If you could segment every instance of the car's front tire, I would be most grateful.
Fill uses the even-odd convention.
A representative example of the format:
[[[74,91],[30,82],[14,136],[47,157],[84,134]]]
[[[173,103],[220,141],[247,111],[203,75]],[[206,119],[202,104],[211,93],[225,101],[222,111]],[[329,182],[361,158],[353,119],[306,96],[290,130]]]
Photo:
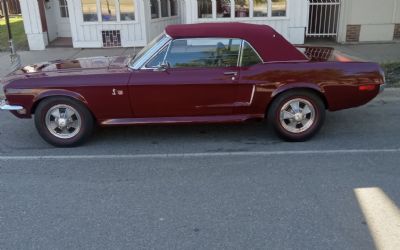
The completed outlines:
[[[269,123],[272,125],[278,136],[287,141],[296,142],[300,142],[305,141],[313,137],[321,128],[325,119],[325,105],[319,96],[312,91],[302,90],[294,90],[280,94],[272,103],[267,114]]]
[[[38,131],[42,138],[50,144],[59,147],[74,147],[82,144],[89,139],[93,131],[94,125],[94,120],[92,115],[85,105],[78,101],[67,97],[53,97],[51,98],[47,98],[40,102],[35,111],[35,124]]]

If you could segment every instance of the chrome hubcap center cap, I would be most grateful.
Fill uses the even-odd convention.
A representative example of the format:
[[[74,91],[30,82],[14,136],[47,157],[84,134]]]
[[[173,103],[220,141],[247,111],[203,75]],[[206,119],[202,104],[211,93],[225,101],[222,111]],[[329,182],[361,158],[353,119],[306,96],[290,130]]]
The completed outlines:
[[[303,120],[304,118],[303,114],[301,113],[296,113],[294,116],[295,121],[299,122]]]
[[[64,118],[59,118],[58,121],[58,126],[62,128],[65,127],[66,127],[67,123],[67,120]]]

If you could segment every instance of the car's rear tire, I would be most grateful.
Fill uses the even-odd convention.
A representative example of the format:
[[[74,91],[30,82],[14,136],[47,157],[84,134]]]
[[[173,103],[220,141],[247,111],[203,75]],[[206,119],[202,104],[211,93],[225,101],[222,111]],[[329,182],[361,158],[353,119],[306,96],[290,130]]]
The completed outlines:
[[[300,142],[308,140],[314,136],[321,128],[325,119],[325,105],[319,96],[315,92],[304,90],[293,90],[280,94],[273,102],[268,111],[267,117],[270,124],[272,125],[278,136],[284,140],[294,142]]]
[[[94,120],[90,111],[79,101],[66,97],[52,97],[43,100],[40,102],[35,111],[35,125],[39,133],[44,140],[50,144],[59,147],[73,147],[81,145],[88,140],[92,133],[94,128]]]

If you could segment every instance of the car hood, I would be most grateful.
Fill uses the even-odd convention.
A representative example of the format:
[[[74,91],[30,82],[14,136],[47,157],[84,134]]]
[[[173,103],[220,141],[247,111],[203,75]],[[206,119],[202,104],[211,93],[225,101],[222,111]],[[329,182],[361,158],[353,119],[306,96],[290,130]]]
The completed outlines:
[[[122,56],[108,57],[102,56],[100,57],[93,57],[72,59],[62,60],[58,60],[33,64],[25,66],[18,70],[13,73],[14,75],[47,72],[77,70],[93,69],[110,68],[117,68],[126,67],[128,63],[131,58],[126,56]]]

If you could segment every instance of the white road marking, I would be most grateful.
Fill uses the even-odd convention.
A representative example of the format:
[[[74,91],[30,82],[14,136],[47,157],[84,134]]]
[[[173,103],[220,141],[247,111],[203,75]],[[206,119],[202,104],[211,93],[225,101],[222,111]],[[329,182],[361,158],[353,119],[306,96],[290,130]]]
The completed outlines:
[[[0,161],[37,160],[73,160],[108,159],[145,159],[150,158],[154,159],[156,158],[160,159],[167,158],[198,158],[207,157],[252,156],[269,156],[292,155],[330,155],[339,154],[343,155],[354,154],[365,154],[388,153],[400,153],[400,148],[398,149],[359,149],[337,150],[316,150],[294,151],[260,151],[216,152],[194,153],[175,153],[167,154],[169,153],[161,154],[125,154],[95,155],[97,154],[89,155],[49,155],[41,156],[37,155],[27,156],[14,156],[0,155]]]
[[[390,249],[400,249],[400,210],[390,198],[379,188],[374,187],[369,188],[358,188],[354,190],[356,196],[369,228],[371,234],[374,240],[377,249],[381,250]]]

